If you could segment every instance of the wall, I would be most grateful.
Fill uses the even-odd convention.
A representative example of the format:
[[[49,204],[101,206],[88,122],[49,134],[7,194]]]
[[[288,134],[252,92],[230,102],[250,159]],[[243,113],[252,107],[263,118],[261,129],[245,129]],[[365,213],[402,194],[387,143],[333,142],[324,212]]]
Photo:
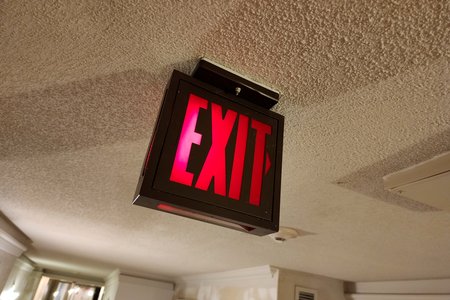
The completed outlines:
[[[102,300],[114,300],[116,296],[118,288],[119,282],[119,270],[115,270],[105,278],[105,287],[103,296]]]
[[[263,266],[261,267],[243,269],[225,272],[182,277],[177,280],[177,286],[175,299],[198,300],[276,300],[277,298],[278,270],[269,266]]]
[[[39,283],[39,281],[42,275],[42,272],[36,269],[35,265],[30,260],[23,256],[19,258],[14,260],[13,267],[6,281],[5,288],[4,290],[5,294],[9,293],[13,293],[17,295],[17,300],[31,300],[36,289]]]
[[[400,281],[368,282],[346,283],[346,299],[349,300],[450,300],[450,278],[445,279],[417,280]]]
[[[21,256],[24,251],[26,251],[27,247],[31,242],[31,240],[5,216],[0,211],[0,292],[6,287],[9,291],[10,287],[5,286],[9,275],[14,266],[16,259]]]
[[[4,287],[8,277],[14,265],[15,261],[17,257],[13,255],[3,251],[2,252],[0,248],[0,292]]]
[[[146,279],[125,275],[119,275],[119,283],[115,300],[172,300],[174,292],[174,284],[172,283],[158,281],[154,280]]]
[[[312,274],[294,271],[284,269],[280,269],[278,288],[278,300],[295,300],[295,287],[300,286],[304,288],[315,290],[318,292],[317,299],[322,300],[344,300],[344,283],[343,281],[326,277]]]

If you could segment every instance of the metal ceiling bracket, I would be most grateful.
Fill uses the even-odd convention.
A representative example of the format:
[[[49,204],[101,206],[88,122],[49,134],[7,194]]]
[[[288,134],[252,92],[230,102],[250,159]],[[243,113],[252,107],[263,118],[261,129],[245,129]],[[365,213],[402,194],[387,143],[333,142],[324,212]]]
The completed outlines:
[[[203,57],[198,63],[192,74],[193,77],[214,87],[222,91],[223,92],[245,100],[264,108],[269,109],[278,103],[280,93],[244,77],[229,69],[213,62]]]

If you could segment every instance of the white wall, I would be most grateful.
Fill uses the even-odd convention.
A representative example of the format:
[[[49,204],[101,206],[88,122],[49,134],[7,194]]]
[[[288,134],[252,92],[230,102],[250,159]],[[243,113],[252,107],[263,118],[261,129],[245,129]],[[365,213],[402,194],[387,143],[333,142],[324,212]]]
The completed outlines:
[[[119,282],[117,292],[115,299],[118,300],[172,300],[174,292],[174,284],[172,283],[158,281],[154,280],[139,278],[131,276],[123,275],[119,275]]]
[[[105,278],[105,287],[102,300],[114,300],[116,296],[118,288],[119,282],[119,270],[115,270]]]
[[[368,282],[346,283],[346,296],[347,300],[450,300],[450,278],[445,279],[418,280],[398,281]]]
[[[377,294],[377,293],[390,294],[403,294],[407,293],[412,294],[450,294],[450,278],[444,279],[419,280],[395,281],[362,282],[348,283],[346,285],[347,292],[352,293]]]
[[[280,268],[278,290],[278,300],[295,300],[295,287],[300,286],[304,288],[315,290],[318,292],[317,299],[320,300],[344,300],[344,285],[343,281],[322,276],[306,273],[282,269]]]
[[[29,260],[23,256],[14,260],[13,268],[12,268],[5,285],[5,293],[17,293],[17,300],[31,300],[35,291],[37,287],[42,274],[40,271],[35,269],[35,265]]]
[[[5,285],[9,275],[14,265],[15,261],[17,257],[13,255],[3,251],[2,252],[0,248],[0,294],[3,289]]]
[[[6,286],[7,280],[14,266],[16,259],[21,256],[24,251],[26,251],[27,247],[32,241],[22,232],[9,220],[0,212],[0,294],[5,287],[9,291],[11,286]]]
[[[322,276],[276,268],[269,266],[263,266],[254,268],[244,269],[226,272],[184,277],[177,280],[176,299],[197,300],[295,300],[295,287],[300,286],[308,289],[317,290],[319,300],[345,300],[344,293],[344,285],[343,281]]]
[[[450,300],[450,295],[420,295],[416,294],[412,295],[402,295],[380,294],[349,294],[345,296],[347,300]]]
[[[182,277],[177,280],[177,286],[175,299],[198,300],[277,300],[278,270],[269,266],[263,266],[261,267],[251,268],[225,272]]]

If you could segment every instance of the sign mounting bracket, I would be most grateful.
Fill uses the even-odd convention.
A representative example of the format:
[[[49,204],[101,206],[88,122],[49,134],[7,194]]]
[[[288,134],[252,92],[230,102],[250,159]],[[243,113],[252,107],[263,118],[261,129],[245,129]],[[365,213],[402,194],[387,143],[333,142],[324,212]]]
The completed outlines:
[[[264,108],[269,109],[278,103],[280,93],[261,84],[251,80],[227,68],[213,62],[205,58],[201,58],[192,74],[193,77],[218,89],[226,94],[230,94],[238,98],[241,98],[252,103]]]

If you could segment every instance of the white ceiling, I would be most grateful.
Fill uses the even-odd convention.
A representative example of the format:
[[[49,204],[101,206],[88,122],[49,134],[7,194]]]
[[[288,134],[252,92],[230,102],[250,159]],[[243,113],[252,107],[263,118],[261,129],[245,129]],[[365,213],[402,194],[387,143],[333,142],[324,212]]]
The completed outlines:
[[[126,272],[145,275],[172,276],[233,269],[267,264],[354,281],[450,277],[450,214],[383,191],[383,176],[450,150],[450,5],[448,1],[372,1],[368,0],[338,1],[97,1],[58,1],[0,1],[0,210],[35,242],[27,255],[44,267],[60,270],[70,270],[99,277],[118,267]],[[301,229],[311,234],[279,245],[267,237],[259,237],[131,205],[133,194],[167,80],[173,68],[189,73],[202,55],[282,92],[282,97],[275,110],[286,116],[281,209],[281,225]]]

